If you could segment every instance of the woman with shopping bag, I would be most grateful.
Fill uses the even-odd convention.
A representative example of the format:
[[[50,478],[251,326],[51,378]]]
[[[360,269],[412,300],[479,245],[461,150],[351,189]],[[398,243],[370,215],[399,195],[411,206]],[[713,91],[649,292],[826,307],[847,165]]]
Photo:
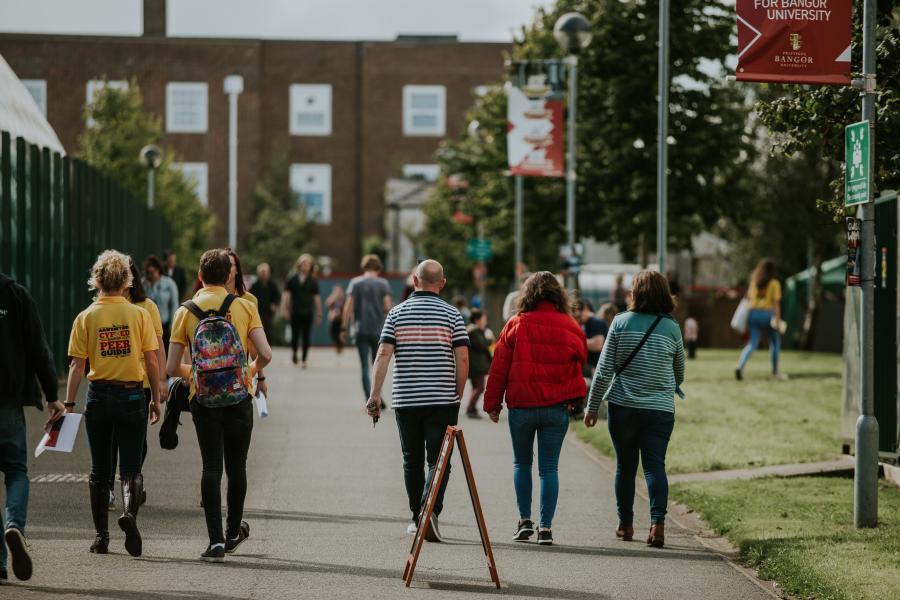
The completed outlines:
[[[766,258],[759,261],[751,275],[746,296],[742,301],[746,307],[745,330],[749,330],[750,339],[743,349],[735,370],[735,376],[738,381],[743,380],[743,370],[749,360],[751,355],[758,347],[761,337],[768,336],[773,378],[783,380],[788,378],[779,370],[779,362],[781,335],[784,331],[785,324],[781,319],[781,308],[782,290],[780,282],[775,277],[776,269],[773,259]]]

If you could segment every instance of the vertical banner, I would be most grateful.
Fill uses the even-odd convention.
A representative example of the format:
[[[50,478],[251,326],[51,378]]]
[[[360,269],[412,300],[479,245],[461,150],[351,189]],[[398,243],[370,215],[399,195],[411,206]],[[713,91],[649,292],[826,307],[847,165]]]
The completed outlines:
[[[850,85],[851,37],[851,14],[852,0],[736,0],[738,43],[738,61],[735,79],[742,81],[846,85]]]
[[[508,91],[508,130],[507,134],[508,162],[511,174],[527,176],[563,177],[565,168],[564,109],[562,95],[564,65],[558,62],[517,63]]]

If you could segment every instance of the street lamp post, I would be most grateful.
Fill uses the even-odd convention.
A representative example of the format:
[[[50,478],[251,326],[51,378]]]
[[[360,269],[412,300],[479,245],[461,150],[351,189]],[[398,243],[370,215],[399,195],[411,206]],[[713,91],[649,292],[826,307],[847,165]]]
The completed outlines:
[[[568,252],[574,257],[576,240],[575,229],[575,198],[577,174],[576,167],[576,126],[578,53],[589,45],[592,35],[590,24],[584,16],[578,13],[572,12],[560,16],[554,26],[554,35],[561,48],[569,54],[566,59],[569,69],[567,136],[566,201],[566,227]]]
[[[667,267],[667,177],[668,148],[669,80],[669,0],[660,0],[659,9],[658,83],[658,116],[657,203],[657,252],[659,271],[665,275]]]
[[[238,127],[237,113],[238,103],[238,95],[243,92],[243,78],[239,75],[229,75],[224,80],[224,92],[228,95],[229,103],[229,141],[228,146],[229,150],[228,177],[228,238],[229,246],[233,249],[237,249],[237,188],[238,184],[237,175]]]
[[[154,207],[155,201],[155,171],[161,165],[162,152],[158,146],[151,144],[143,147],[139,154],[139,162],[147,168],[148,183],[147,194],[147,206],[151,211]]]

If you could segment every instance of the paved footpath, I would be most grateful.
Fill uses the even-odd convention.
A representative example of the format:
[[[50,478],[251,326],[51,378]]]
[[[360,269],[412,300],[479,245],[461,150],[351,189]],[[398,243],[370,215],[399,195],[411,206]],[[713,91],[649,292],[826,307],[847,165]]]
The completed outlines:
[[[123,538],[111,513],[111,555],[97,556],[88,553],[92,532],[86,477],[90,459],[83,431],[72,456],[50,452],[29,461],[32,483],[28,530],[36,569],[32,581],[0,587],[0,599],[73,598],[171,600],[317,598],[487,598],[498,595],[565,600],[616,598],[722,598],[763,599],[772,597],[688,533],[669,524],[666,550],[649,549],[641,542],[623,543],[613,536],[616,520],[611,476],[572,439],[566,441],[561,459],[561,490],[552,548],[510,541],[517,518],[512,482],[511,451],[506,424],[461,417],[503,587],[498,592],[489,581],[469,500],[456,457],[441,523],[447,544],[424,544],[412,589],[404,590],[401,575],[411,539],[405,533],[407,514],[399,442],[392,413],[387,412],[375,429],[364,414],[355,351],[339,358],[325,349],[314,351],[307,371],[292,366],[285,351],[277,351],[273,367],[267,370],[271,391],[269,419],[256,421],[248,466],[249,488],[245,517],[252,527],[250,539],[222,565],[198,561],[207,541],[199,494],[200,459],[190,418],[183,419],[177,450],[161,451],[155,426],[145,472],[148,502],[138,516],[144,539],[144,556],[135,560],[124,552]],[[42,414],[29,409],[29,448],[38,443]],[[638,538],[646,534],[647,501],[637,500]]]

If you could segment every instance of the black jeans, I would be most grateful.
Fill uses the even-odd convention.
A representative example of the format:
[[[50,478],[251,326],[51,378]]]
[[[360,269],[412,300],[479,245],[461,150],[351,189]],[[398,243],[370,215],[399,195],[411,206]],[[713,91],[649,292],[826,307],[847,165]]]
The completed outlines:
[[[404,462],[404,479],[413,521],[417,521],[420,513],[423,508],[428,487],[433,477],[442,442],[447,426],[456,425],[458,420],[459,404],[454,405],[401,408],[395,410]],[[441,514],[444,495],[450,474],[450,465],[448,461],[446,474],[438,493],[434,509],[435,514]],[[428,466],[428,474],[426,479],[424,469],[426,459]]]
[[[210,544],[224,543],[221,509],[221,483],[224,458],[224,470],[227,475],[227,536],[232,539],[238,535],[247,488],[246,463],[253,426],[252,400],[248,400],[236,405],[222,408],[209,408],[201,406],[196,400],[191,401],[190,406],[200,448],[203,466],[201,484],[201,491]]]
[[[147,420],[147,409],[144,399],[144,393],[141,387],[127,388],[121,386],[91,382],[89,386],[84,417],[92,459],[90,479],[94,483],[104,483],[108,481],[111,471],[111,449],[114,436],[118,441],[120,474],[122,478],[141,473],[142,456],[146,442]]]
[[[119,446],[116,430],[113,433],[110,450],[110,462],[109,481],[110,489],[114,490],[115,475],[116,471]],[[143,391],[146,410],[149,417],[149,408],[152,397],[151,392],[149,388],[144,388]],[[144,443],[140,463],[142,468],[148,452],[147,436],[145,427]]]
[[[380,339],[378,335],[357,334],[356,339],[356,343],[360,361],[362,383],[365,399],[368,400],[371,392],[371,367],[377,354]]]
[[[313,314],[303,315],[295,314],[291,316],[291,348],[295,356],[302,336],[302,361],[306,363],[309,349],[313,318]]]

